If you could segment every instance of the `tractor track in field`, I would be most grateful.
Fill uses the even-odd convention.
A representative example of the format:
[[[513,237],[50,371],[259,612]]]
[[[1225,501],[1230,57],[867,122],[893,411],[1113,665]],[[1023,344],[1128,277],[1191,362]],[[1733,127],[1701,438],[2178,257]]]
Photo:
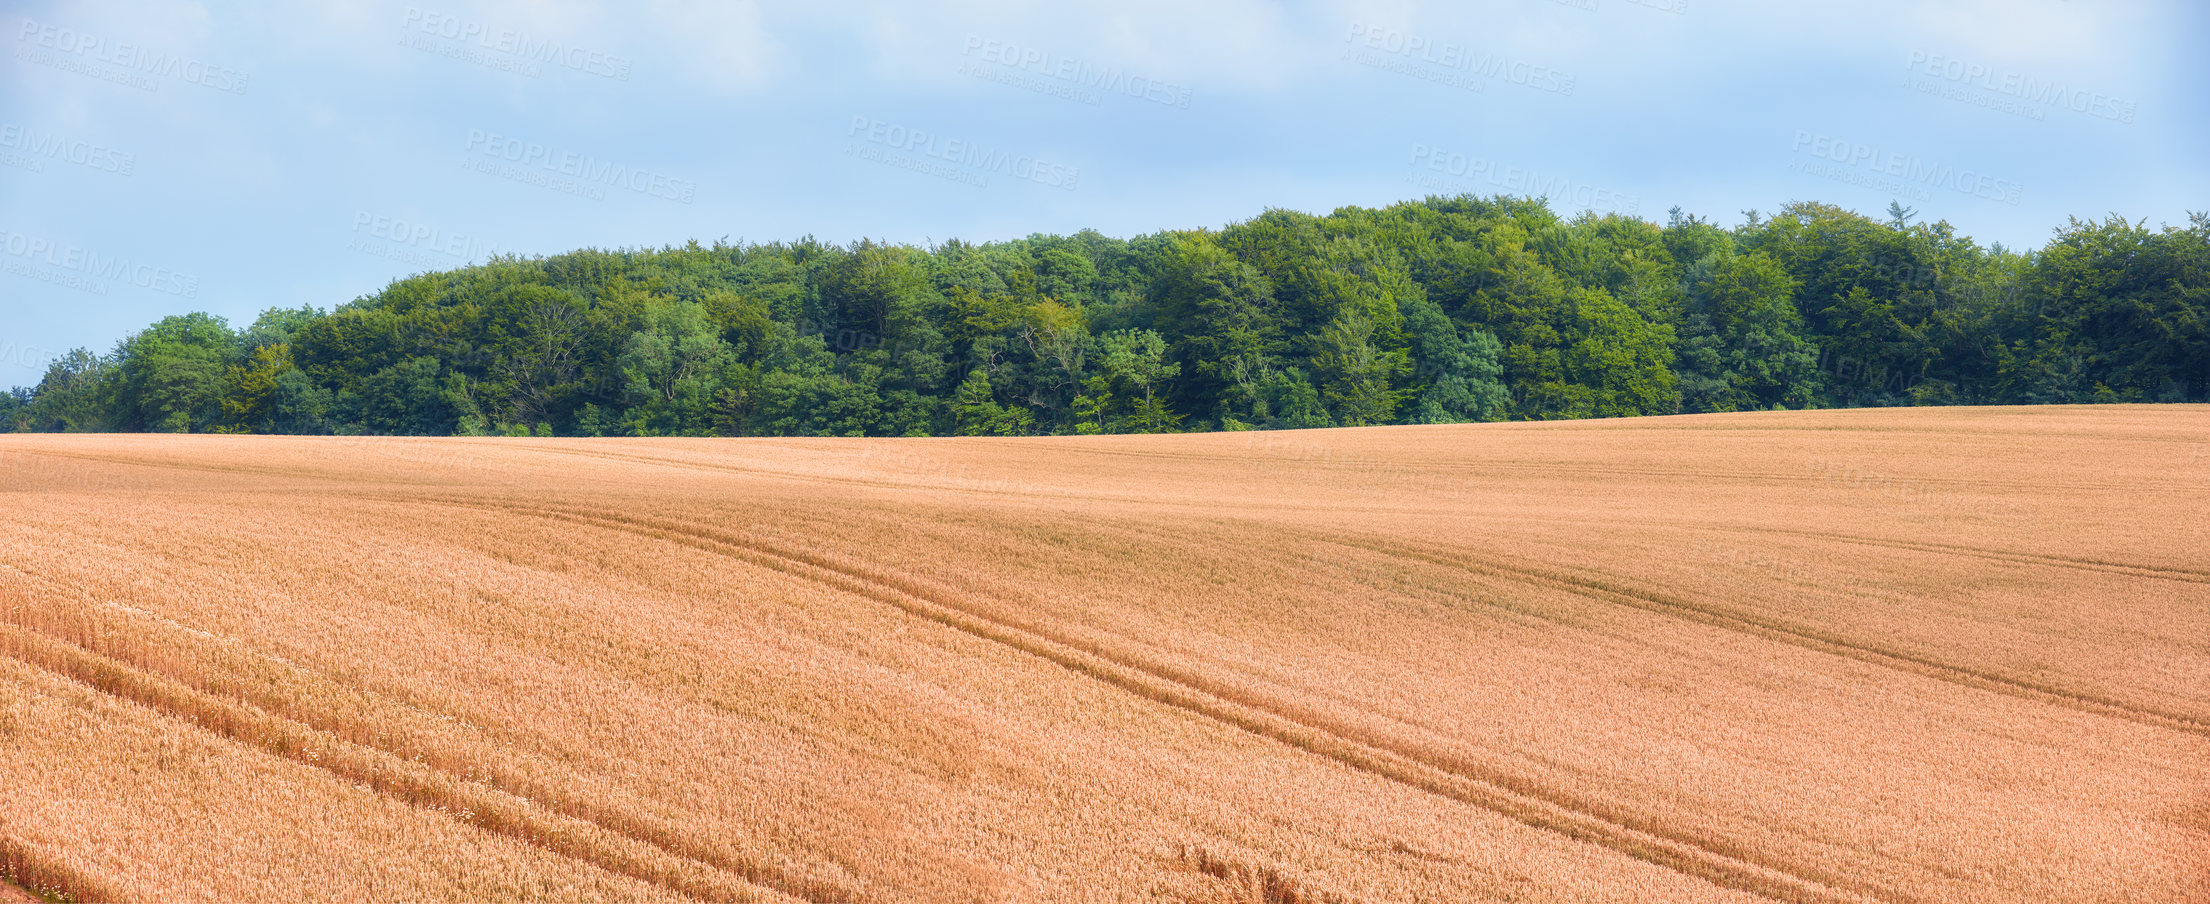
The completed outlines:
[[[2084,557],[2073,557],[1920,541],[1882,539],[1850,534],[1780,528],[1703,528],[1751,534],[1778,534],[1854,544],[1981,559],[1992,561],[2085,571],[2148,579],[2210,585],[2210,571],[2165,566],[2132,564]]]
[[[375,744],[348,739],[345,726],[317,726],[309,718],[264,708],[251,702],[202,690],[182,678],[167,675],[23,622],[19,615],[0,622],[0,653],[107,695],[139,705],[241,745],[323,771],[486,832],[701,901],[801,901],[816,904],[854,904],[869,900],[848,890],[708,849],[666,828],[591,804],[568,800],[541,788],[516,789],[499,782],[464,777],[456,772]],[[0,845],[0,867],[6,867],[5,847]]]
[[[1314,754],[1365,773],[1485,809],[1522,824],[1609,849],[1652,864],[1774,900],[1805,902],[1916,901],[1909,893],[1836,874],[1766,861],[1724,839],[1698,837],[1659,826],[1556,789],[1544,788],[1473,762],[1359,734],[1325,717],[1214,683],[1182,670],[1119,653],[953,599],[954,595],[911,579],[813,553],[776,547],[763,541],[693,523],[589,508],[464,497],[409,497],[413,501],[540,518],[630,533],[729,557],[891,605],[913,615],[1044,660],[1159,703]]]
[[[1456,552],[1444,553],[1369,538],[1310,532],[1306,536],[1345,547],[1553,589],[1602,603],[1649,612],[1928,677],[1953,684],[2209,738],[2210,720],[2097,695],[2036,683],[1995,672],[1958,665],[1924,655],[1868,643],[1774,619],[1767,619],[1647,589]]]
[[[1733,534],[1754,537],[1783,536],[2000,562],[2187,583],[2210,585],[2210,570],[2124,562],[2081,556],[2067,556],[1948,543],[1883,538],[1840,532],[1811,530],[1775,525],[1718,525],[1666,519],[1572,518],[1543,518],[1545,525],[1626,529],[1642,532],[1689,531]]]
[[[0,835],[0,904],[41,904],[48,900],[72,902],[102,902],[130,900],[129,896],[105,881],[86,874],[65,862],[65,858]]]
[[[306,765],[472,827],[699,901],[766,901],[794,899],[782,891],[665,850],[647,841],[580,819],[541,812],[529,802],[376,749],[348,742],[275,714],[212,695],[36,631],[0,623],[0,652],[112,697],[137,704],[243,746]]]

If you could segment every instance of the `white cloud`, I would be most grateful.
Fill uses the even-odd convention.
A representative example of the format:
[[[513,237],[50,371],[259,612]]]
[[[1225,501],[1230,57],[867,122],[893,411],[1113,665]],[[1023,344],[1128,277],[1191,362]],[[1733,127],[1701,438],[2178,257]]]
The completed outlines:
[[[970,39],[1013,46],[1093,66],[1120,68],[1150,78],[1227,92],[1283,86],[1306,67],[1312,54],[1307,37],[1291,26],[1278,6],[1253,0],[1190,3],[1185,0],[1094,0],[1045,6],[1010,8],[987,2],[959,2],[938,6],[877,5],[809,10],[810,24],[823,32],[864,40],[869,64],[877,75],[926,84],[957,83],[957,68]]]
[[[758,4],[746,0],[653,0],[642,7],[649,33],[638,38],[639,63],[670,61],[708,88],[724,93],[741,93],[766,89],[776,74],[783,55],[781,46],[766,26]],[[619,8],[612,14],[618,17],[631,14],[626,8]]]

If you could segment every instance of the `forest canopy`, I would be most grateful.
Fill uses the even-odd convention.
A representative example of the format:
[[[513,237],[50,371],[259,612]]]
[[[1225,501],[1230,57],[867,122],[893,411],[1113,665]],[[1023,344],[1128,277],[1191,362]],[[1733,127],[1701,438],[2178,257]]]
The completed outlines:
[[[80,348],[54,362],[38,384],[0,396],[0,427],[11,430],[434,435],[1007,435],[1261,429],[1595,417],[1845,406],[2210,401],[2210,215],[2155,229],[2120,218],[2068,222],[2038,251],[1987,247],[1893,205],[1882,219],[1819,203],[1797,203],[1727,228],[1675,211],[1663,226],[1622,215],[1561,217],[1537,198],[1458,196],[1314,215],[1275,209],[1230,227],[1114,239],[1092,231],[984,244],[717,244],[497,258],[480,265],[408,277],[337,308],[272,309],[242,327],[202,312],[167,317],[98,354]]]

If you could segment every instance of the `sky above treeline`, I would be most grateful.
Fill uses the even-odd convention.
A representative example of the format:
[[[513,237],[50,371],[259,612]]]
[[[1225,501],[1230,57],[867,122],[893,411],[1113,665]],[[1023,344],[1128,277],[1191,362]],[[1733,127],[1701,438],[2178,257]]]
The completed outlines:
[[[1558,211],[1622,212],[1663,223],[1671,206],[1729,226],[1794,200],[1823,200],[1877,215],[1894,200],[1987,243],[2036,248],[2069,216],[2177,223],[2210,204],[2210,3],[2038,0],[1782,4],[1744,0],[1554,0],[1296,3],[1160,0],[1034,4],[567,2],[72,3],[0,0],[8,56],[0,82],[0,387],[35,383],[51,359],[77,345],[101,351],[162,315],[203,309],[245,324],[265,308],[340,305],[407,275],[516,254],[732,240],[984,241],[1092,228],[1114,236],[1224,225],[1275,207],[1315,212],[1454,193],[1546,195]]]

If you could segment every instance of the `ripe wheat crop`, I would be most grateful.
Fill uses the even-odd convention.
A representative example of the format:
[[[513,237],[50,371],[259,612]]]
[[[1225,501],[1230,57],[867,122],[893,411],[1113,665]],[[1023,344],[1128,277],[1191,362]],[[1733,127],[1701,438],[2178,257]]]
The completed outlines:
[[[927,902],[2210,901],[2210,487],[2198,465],[2210,408],[2162,406],[1867,410],[1297,432],[999,439],[646,440],[0,436],[0,877],[0,899]]]

